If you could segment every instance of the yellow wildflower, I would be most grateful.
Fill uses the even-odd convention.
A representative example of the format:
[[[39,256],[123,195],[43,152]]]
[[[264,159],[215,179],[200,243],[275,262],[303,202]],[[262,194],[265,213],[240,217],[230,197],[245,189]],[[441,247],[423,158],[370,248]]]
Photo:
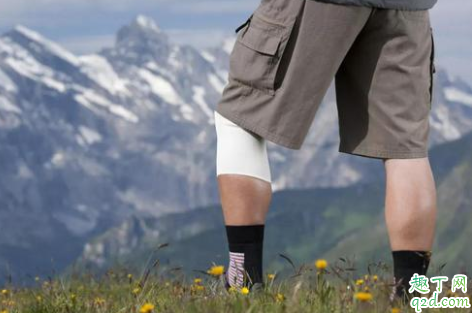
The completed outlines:
[[[2,295],[6,295],[5,296],[9,294],[9,290],[5,289],[4,289],[1,291]]]
[[[197,284],[195,286],[194,284],[194,289],[198,291],[201,291],[205,289],[205,287],[203,285]]]
[[[130,281],[133,277],[133,275],[132,274],[128,274],[127,277]]]
[[[105,300],[103,298],[97,297],[94,299],[94,303],[97,305],[101,305],[105,303]]]
[[[1,311],[0,312],[1,313],[8,313],[8,310],[3,310]]]
[[[391,313],[399,313],[402,311],[398,308],[392,308],[391,311]]]
[[[215,276],[219,276],[223,274],[224,272],[224,266],[213,266],[206,272],[209,274]]]
[[[134,294],[138,294],[141,290],[141,288],[137,287],[133,289],[132,292]]]
[[[241,292],[244,296],[245,295],[249,294],[249,289],[247,287],[243,287],[241,290]]]
[[[75,294],[71,294],[70,296],[71,300],[74,300],[72,301],[76,300],[76,295]]]
[[[356,285],[360,286],[360,285],[364,284],[364,280],[363,279],[360,279],[356,280]]]
[[[317,261],[316,259],[315,265],[317,269],[322,270],[326,269],[326,268],[328,264],[328,263],[326,260],[322,259],[318,259]]]
[[[145,303],[142,307],[141,306],[140,313],[149,313],[153,311],[155,307],[153,304],[149,303]]]
[[[358,292],[354,295],[356,299],[363,302],[372,300],[373,297],[371,293],[365,292]]]
[[[373,281],[376,282],[378,279],[378,275],[374,275],[373,277]]]
[[[40,302],[42,301],[42,297],[41,296],[37,296],[36,299],[39,303]]]
[[[267,276],[269,280],[274,280],[275,278],[275,274],[268,274]]]
[[[200,278],[195,278],[194,281],[195,284],[201,284],[202,283],[202,279]]]
[[[14,306],[15,305],[15,301],[11,300],[7,301],[6,302],[5,300],[4,305],[9,306]]]
[[[276,296],[276,302],[283,302],[285,300],[285,296],[283,294],[279,293],[277,293]]]
[[[458,294],[454,292],[451,291],[453,290],[447,290],[446,292],[446,296],[449,297],[458,297]]]

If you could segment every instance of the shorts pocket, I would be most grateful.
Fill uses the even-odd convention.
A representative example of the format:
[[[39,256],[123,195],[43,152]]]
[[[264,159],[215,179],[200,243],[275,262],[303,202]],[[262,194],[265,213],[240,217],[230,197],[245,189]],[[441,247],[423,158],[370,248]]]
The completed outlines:
[[[230,57],[229,72],[229,76],[236,81],[247,86],[264,91],[270,94],[274,94],[276,89],[275,79],[280,63],[282,57],[294,25],[295,19],[283,23],[268,18],[261,12],[256,10],[245,23],[238,27],[236,41]]]

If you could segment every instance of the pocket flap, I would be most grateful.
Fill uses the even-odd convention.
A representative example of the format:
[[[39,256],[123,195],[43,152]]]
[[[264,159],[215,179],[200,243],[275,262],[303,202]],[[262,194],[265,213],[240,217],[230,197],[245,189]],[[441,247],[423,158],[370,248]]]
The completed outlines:
[[[272,56],[276,54],[279,45],[282,39],[282,37],[271,32],[267,30],[261,29],[250,25],[244,33],[237,39],[240,43],[254,50],[264,54],[272,55]]]

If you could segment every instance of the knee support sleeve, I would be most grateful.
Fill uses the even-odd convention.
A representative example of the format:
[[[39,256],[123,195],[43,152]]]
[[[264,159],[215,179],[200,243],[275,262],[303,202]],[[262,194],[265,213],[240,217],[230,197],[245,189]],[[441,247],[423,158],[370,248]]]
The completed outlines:
[[[215,125],[217,136],[216,163],[216,168],[217,176],[224,173],[233,174],[239,174],[252,176],[266,181],[271,183],[271,175],[269,161],[267,151],[267,144],[265,139],[258,135],[244,129],[215,111],[214,110]]]

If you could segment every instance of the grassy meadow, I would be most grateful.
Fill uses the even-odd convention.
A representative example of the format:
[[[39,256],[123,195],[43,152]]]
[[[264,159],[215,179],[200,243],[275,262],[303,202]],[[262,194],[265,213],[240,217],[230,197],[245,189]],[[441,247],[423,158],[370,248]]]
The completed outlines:
[[[388,266],[382,263],[371,264],[365,269],[364,274],[354,274],[359,272],[349,260],[340,259],[333,264],[321,259],[297,267],[293,266],[291,274],[282,278],[276,273],[266,273],[264,290],[252,291],[245,288],[225,290],[223,283],[224,265],[210,264],[207,270],[197,271],[190,277],[179,268],[165,268],[157,261],[150,263],[140,275],[132,273],[124,268],[115,268],[99,275],[90,273],[71,273],[66,276],[50,277],[33,277],[31,286],[19,288],[7,283],[1,289],[0,313],[92,313],[125,313],[180,312],[391,312],[414,312],[409,308],[398,301],[392,303],[388,300],[391,289],[391,275]],[[472,297],[472,293],[465,294],[455,294],[450,291],[450,286],[446,283],[443,287],[442,296],[465,296]],[[470,309],[435,309],[422,312],[470,312]],[[291,260],[287,257],[287,262],[291,264]],[[470,293],[472,286],[468,287]]]

